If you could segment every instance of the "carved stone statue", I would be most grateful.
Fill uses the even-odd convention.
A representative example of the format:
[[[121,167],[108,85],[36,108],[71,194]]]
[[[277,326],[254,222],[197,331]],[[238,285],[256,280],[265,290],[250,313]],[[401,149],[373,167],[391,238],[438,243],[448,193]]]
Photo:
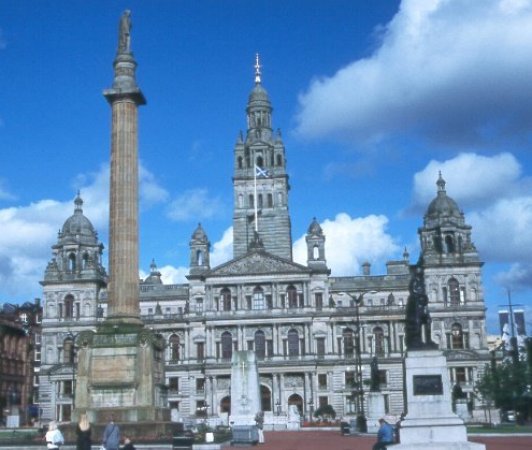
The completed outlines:
[[[371,382],[370,387],[370,391],[375,392],[380,392],[379,374],[378,361],[377,357],[375,356],[372,360],[370,365],[371,369],[371,376],[370,380]]]
[[[131,26],[132,28],[131,21],[131,13],[129,10],[125,10],[121,17],[119,25],[119,36],[118,53],[130,53],[130,40]]]
[[[405,338],[407,349],[411,350],[416,349],[432,349],[438,347],[431,339],[431,320],[428,308],[428,298],[425,292],[423,273],[421,268],[417,265],[409,287],[410,294],[408,298],[406,309],[406,319]]]

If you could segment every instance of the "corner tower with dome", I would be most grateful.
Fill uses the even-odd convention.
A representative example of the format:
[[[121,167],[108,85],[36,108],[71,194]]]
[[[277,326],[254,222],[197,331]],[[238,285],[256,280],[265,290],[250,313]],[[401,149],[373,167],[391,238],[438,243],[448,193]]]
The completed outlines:
[[[41,404],[43,418],[56,414],[49,409],[55,405],[59,396],[73,396],[74,341],[79,332],[88,328],[94,328],[103,312],[100,301],[107,284],[107,275],[102,263],[103,244],[98,240],[98,235],[89,219],[83,213],[83,201],[79,193],[75,200],[74,214],[67,219],[58,234],[57,242],[52,248],[52,258],[46,268],[42,284],[44,299],[41,368],[41,372],[49,375],[40,379],[40,398],[50,400]],[[69,402],[60,407],[63,417],[71,419],[73,405]]]

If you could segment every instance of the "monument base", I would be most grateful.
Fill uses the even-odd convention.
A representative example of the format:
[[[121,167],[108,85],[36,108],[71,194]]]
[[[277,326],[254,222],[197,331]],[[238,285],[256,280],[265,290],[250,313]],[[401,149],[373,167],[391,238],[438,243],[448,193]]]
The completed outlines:
[[[445,358],[440,350],[416,350],[408,352],[405,361],[405,373],[408,411],[405,419],[401,422],[400,435],[400,444],[394,445],[394,450],[484,450],[486,445],[468,442],[466,428],[463,421],[452,410],[449,374]]]
[[[385,406],[384,395],[380,392],[369,392],[367,398],[368,415],[367,418],[367,433],[375,433],[379,430],[379,425],[378,420],[385,416]]]
[[[87,331],[80,333],[77,341],[78,349],[78,367],[76,389],[76,416],[85,412],[92,423],[106,423],[111,417],[118,422],[139,422],[170,421],[170,412],[166,405],[166,389],[164,385],[164,370],[162,353],[164,348],[164,342],[151,331],[146,329],[141,325],[104,323],[97,332]]]

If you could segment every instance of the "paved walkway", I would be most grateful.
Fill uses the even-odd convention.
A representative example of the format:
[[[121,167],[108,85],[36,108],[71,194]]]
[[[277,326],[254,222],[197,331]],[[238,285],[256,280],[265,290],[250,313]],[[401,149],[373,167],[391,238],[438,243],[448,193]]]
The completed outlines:
[[[254,447],[258,450],[370,450],[375,441],[375,436],[342,436],[339,431],[307,431],[303,432],[265,432],[265,444]],[[532,436],[510,436],[471,436],[469,441],[484,443],[487,450],[532,450]]]

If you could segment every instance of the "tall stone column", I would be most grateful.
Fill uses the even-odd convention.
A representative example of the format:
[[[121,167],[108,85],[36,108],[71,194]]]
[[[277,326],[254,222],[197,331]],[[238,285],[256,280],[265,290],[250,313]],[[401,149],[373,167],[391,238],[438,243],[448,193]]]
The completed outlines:
[[[108,311],[107,318],[108,322],[141,324],[139,306],[138,208],[138,106],[147,103],[136,82],[135,73],[137,64],[130,47],[130,33],[131,25],[128,11],[122,17],[120,24],[120,35],[117,55],[114,62],[114,81],[112,87],[103,92],[112,109],[111,156],[110,207],[110,240],[109,247],[110,257],[109,261],[110,279],[108,287]]]

